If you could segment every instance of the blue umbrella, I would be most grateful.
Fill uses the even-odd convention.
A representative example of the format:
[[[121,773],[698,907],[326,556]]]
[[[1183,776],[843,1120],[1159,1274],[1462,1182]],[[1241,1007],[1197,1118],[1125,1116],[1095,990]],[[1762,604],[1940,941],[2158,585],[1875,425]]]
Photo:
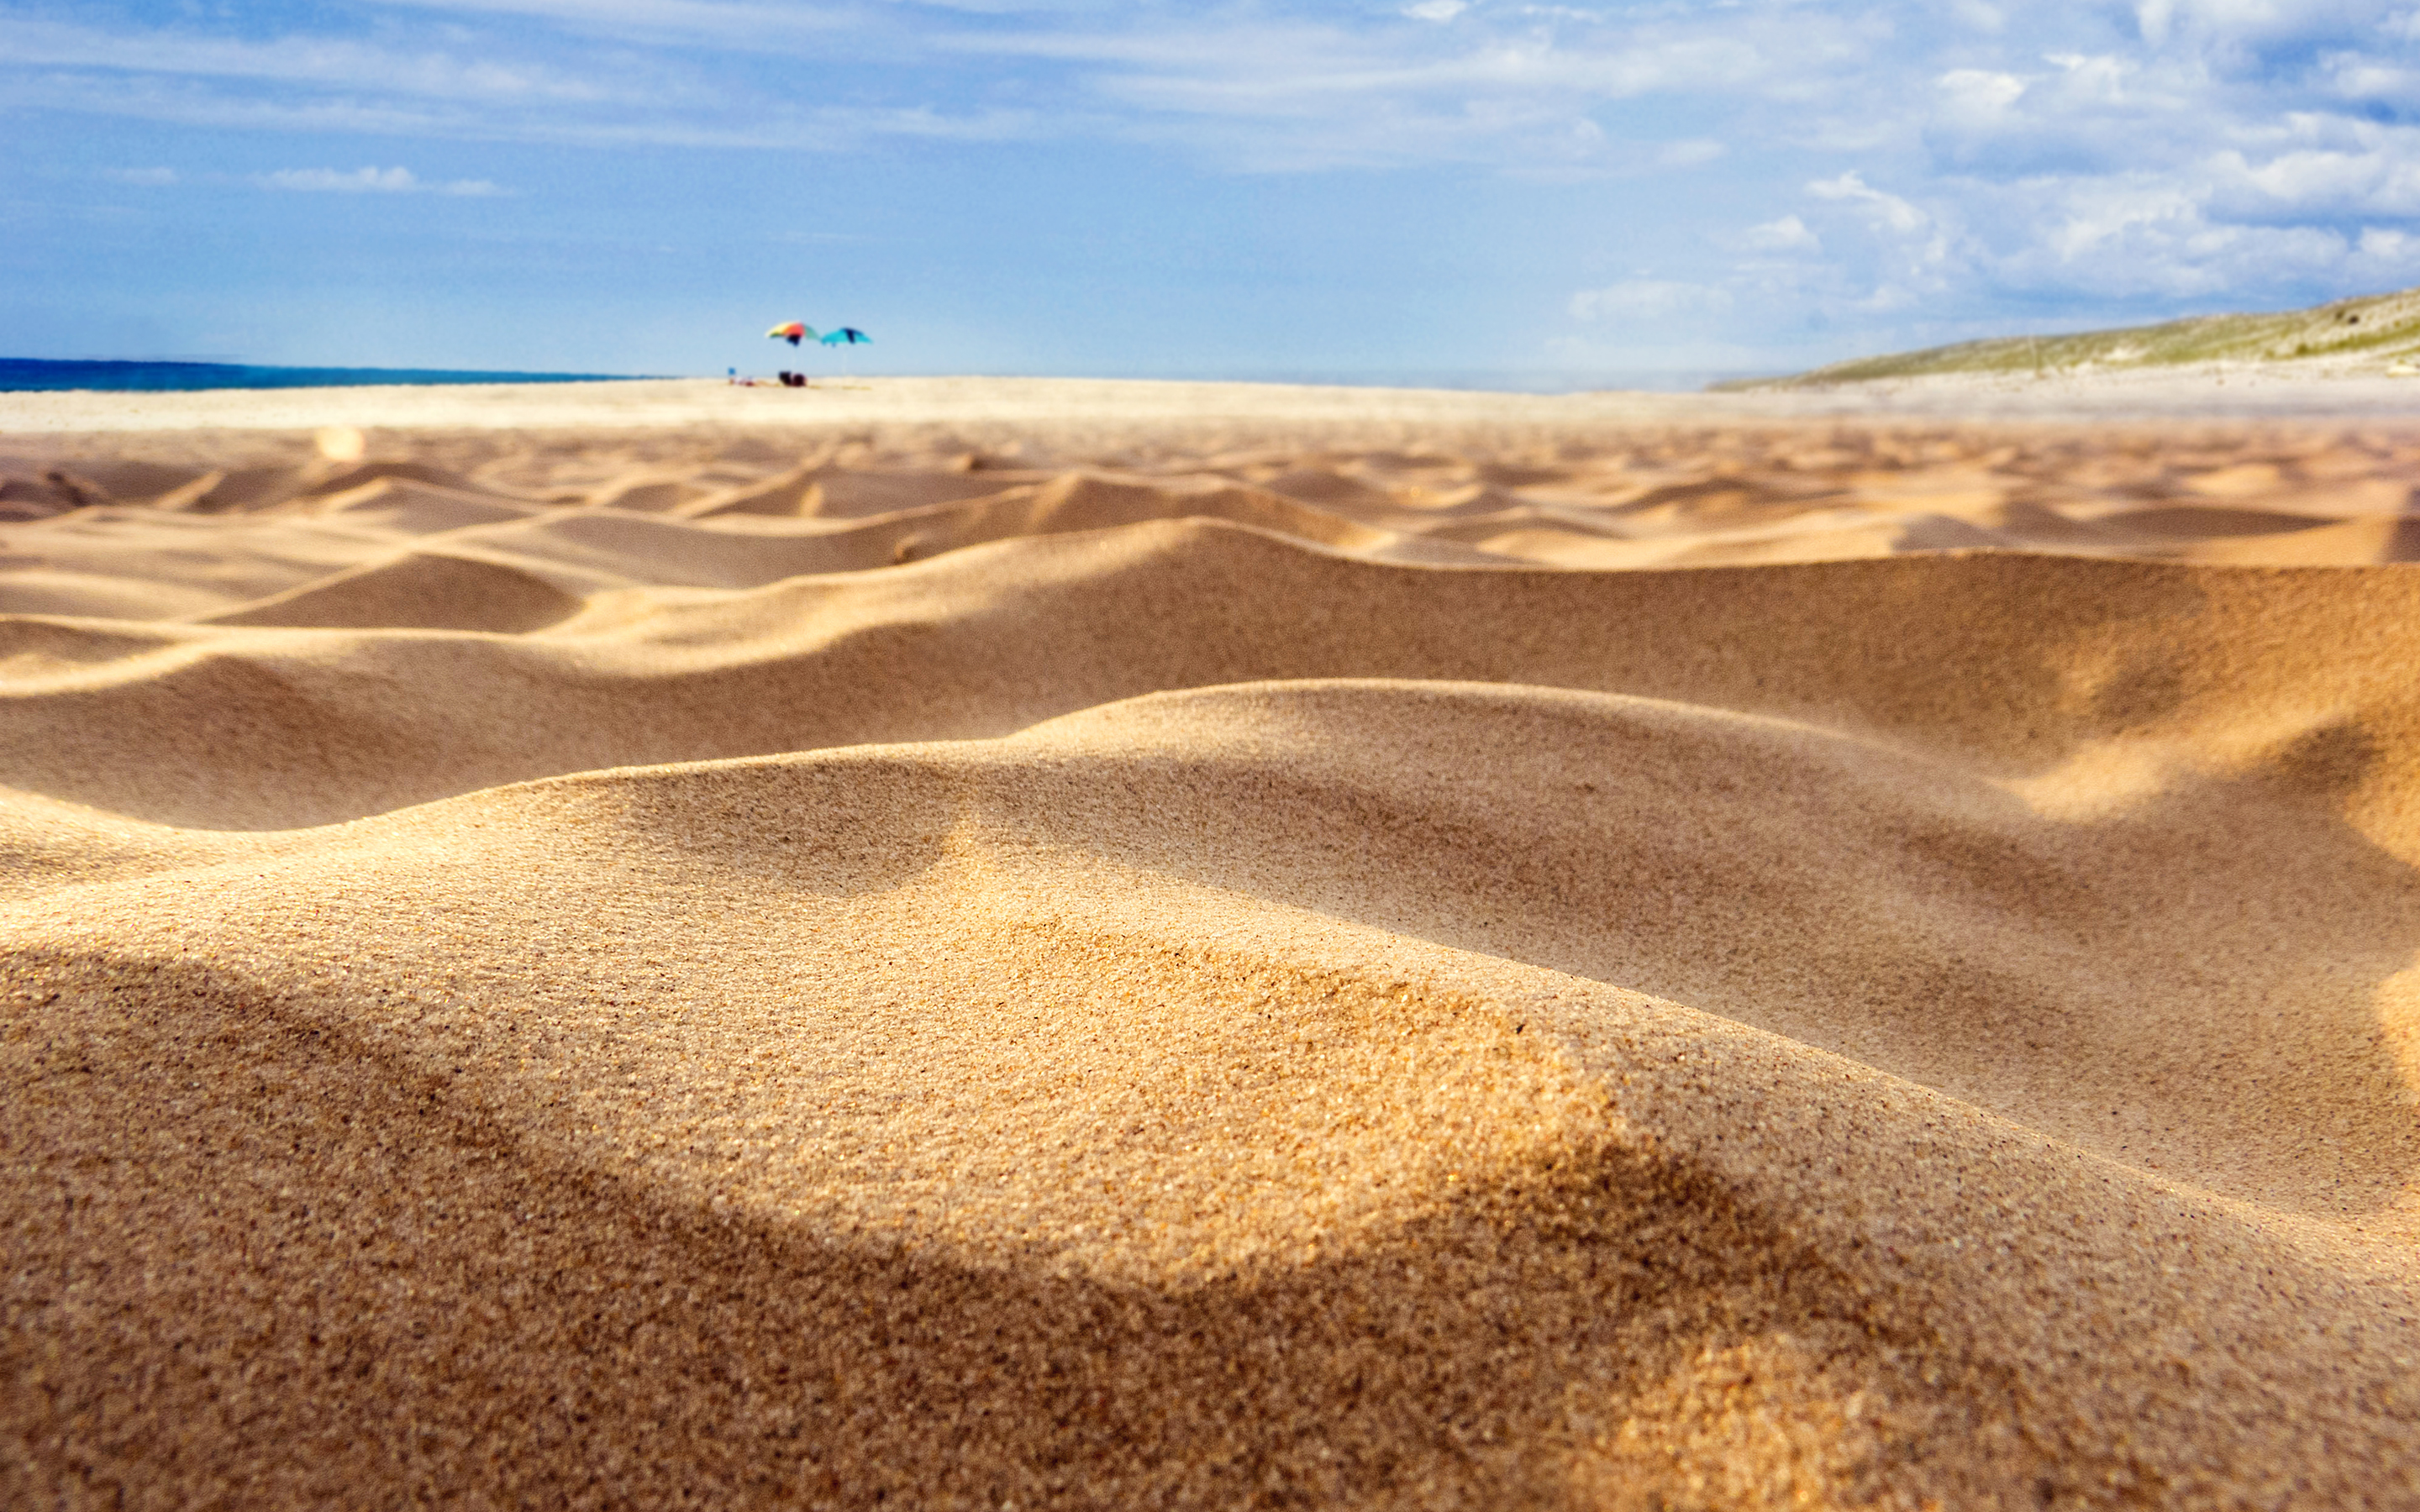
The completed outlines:
[[[825,333],[819,338],[823,345],[842,345],[845,348],[853,348],[854,345],[870,343],[871,338],[863,332],[855,328],[845,326]],[[847,364],[845,360],[844,372],[847,371]]]

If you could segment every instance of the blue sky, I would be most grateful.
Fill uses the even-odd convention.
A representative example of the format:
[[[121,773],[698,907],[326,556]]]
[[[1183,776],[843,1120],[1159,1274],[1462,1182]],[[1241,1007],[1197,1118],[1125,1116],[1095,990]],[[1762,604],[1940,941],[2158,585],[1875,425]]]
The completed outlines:
[[[685,372],[782,365],[761,331],[788,317],[873,332],[857,370],[1177,376],[1668,375],[1768,370],[1978,334],[2070,329],[2212,309],[2282,307],[2420,283],[2420,8],[2347,0],[1515,3],[1512,0],[1209,5],[995,0],[379,0],[321,4],[0,0],[1,354],[27,356],[206,356],[271,363]]]

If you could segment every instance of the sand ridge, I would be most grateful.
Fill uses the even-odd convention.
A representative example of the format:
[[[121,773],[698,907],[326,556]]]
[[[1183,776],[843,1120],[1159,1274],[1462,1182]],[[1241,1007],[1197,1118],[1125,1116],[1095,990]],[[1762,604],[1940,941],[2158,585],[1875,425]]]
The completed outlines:
[[[1076,427],[941,415],[864,429],[155,433],[0,441],[0,1077],[8,1248],[0,1500],[33,1504],[1813,1506],[2401,1506],[2420,1503],[2415,1088],[2420,1087],[2420,594],[2402,544],[2420,437],[2374,421],[2075,427],[1890,418],[1548,424],[1382,414],[1358,446],[1330,420],[1143,418]]]

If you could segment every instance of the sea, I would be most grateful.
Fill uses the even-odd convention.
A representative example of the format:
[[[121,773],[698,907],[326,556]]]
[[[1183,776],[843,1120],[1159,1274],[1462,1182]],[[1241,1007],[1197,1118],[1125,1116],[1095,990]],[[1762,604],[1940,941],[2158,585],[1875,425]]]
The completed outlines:
[[[278,366],[192,361],[47,360],[0,357],[0,392],[66,391],[159,392],[396,385],[582,382],[631,379],[639,375],[475,370]],[[1719,379],[1757,376],[1740,371],[1402,370],[1277,370],[1256,371],[1141,371],[1057,375],[1554,393],[1608,390],[1696,392]]]
[[[277,366],[201,362],[0,359],[0,392],[58,391],[179,392],[234,389],[282,389],[325,387],[595,381],[628,377],[624,375],[459,370]]]

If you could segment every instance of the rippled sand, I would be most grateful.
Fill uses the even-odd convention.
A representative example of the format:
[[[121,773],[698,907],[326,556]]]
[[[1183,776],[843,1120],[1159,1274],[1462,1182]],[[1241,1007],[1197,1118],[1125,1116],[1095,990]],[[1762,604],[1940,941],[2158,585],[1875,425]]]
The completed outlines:
[[[181,427],[0,435],[0,1504],[125,1505],[1535,1506],[2350,1506],[2420,1504],[2420,1318],[2414,1318],[2420,907],[2420,424],[2266,419],[1994,424],[1646,401],[1335,401],[1333,413],[1168,407],[923,410],[832,424],[302,431]]]

